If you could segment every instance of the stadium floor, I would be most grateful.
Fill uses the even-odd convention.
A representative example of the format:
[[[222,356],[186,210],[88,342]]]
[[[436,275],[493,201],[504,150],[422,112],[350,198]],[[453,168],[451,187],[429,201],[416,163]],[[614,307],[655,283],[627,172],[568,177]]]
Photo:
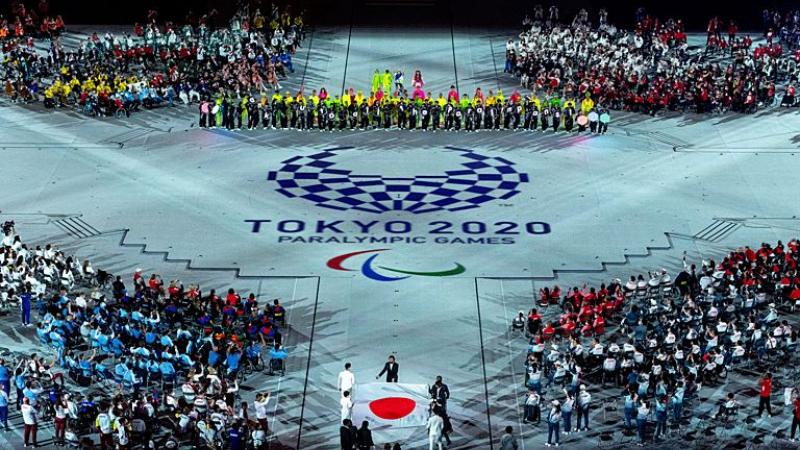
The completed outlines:
[[[275,392],[272,419],[275,443],[302,449],[335,449],[339,418],[336,376],[345,361],[351,361],[359,384],[373,379],[389,353],[397,355],[402,383],[427,384],[442,374],[453,392],[449,408],[455,429],[453,449],[494,449],[505,424],[523,430],[523,449],[542,446],[547,429],[521,424],[522,380],[525,339],[508,331],[516,311],[528,310],[539,287],[555,284],[567,287],[665,268],[676,273],[683,255],[694,261],[720,255],[734,247],[796,237],[800,228],[797,181],[800,122],[796,111],[771,110],[752,115],[650,117],[615,112],[607,135],[596,136],[527,132],[433,133],[390,131],[327,132],[198,130],[195,107],[161,108],[136,114],[128,119],[90,119],[73,110],[45,111],[39,105],[20,107],[0,102],[1,220],[15,220],[25,240],[37,243],[53,242],[104,269],[129,277],[135,267],[207,289],[233,287],[258,294],[262,302],[281,297],[288,307],[290,361],[286,378],[255,376],[245,384],[245,400],[264,388]],[[355,26],[351,29],[317,29],[295,58],[298,73],[284,84],[288,89],[350,86],[367,88],[374,68],[404,69],[407,81],[419,67],[431,92],[445,91],[457,79],[462,92],[501,87],[508,94],[517,83],[502,72],[505,32],[455,27],[451,30],[379,29]],[[342,169],[350,181],[375,181],[363,190],[331,193],[323,182],[310,184],[296,173]],[[621,412],[595,407],[592,432],[564,439],[572,447],[596,447],[601,431],[619,428]],[[787,414],[747,424],[736,432],[745,439],[775,440],[774,428],[786,429],[791,419]],[[750,392],[756,375],[703,391],[694,413],[707,414],[724,391]],[[376,430],[377,441],[400,441],[419,449],[425,439],[424,427]],[[36,349],[32,332],[18,332],[11,317],[2,324],[3,346],[17,350]],[[20,443],[18,430],[0,437],[12,448]],[[619,395],[590,385],[597,401]],[[369,249],[375,252],[331,260],[337,256]],[[499,174],[501,182],[474,173]],[[700,447],[700,438],[680,444]]]

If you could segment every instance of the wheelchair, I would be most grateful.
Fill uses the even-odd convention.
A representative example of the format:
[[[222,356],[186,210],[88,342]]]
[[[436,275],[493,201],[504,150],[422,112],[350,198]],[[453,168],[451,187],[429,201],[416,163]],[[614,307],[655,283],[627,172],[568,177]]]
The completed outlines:
[[[252,356],[250,355],[246,355],[242,357],[240,366],[240,371],[244,372],[245,375],[249,375],[255,372],[261,372],[264,368],[264,364],[261,355]]]
[[[269,370],[268,375],[274,375],[275,372],[280,372],[281,376],[285,376],[285,359],[277,359],[271,358],[269,364]]]

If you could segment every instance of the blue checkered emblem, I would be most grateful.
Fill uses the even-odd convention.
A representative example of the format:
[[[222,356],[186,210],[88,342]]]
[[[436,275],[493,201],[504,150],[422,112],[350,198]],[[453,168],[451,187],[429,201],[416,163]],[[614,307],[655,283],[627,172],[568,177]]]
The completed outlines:
[[[336,210],[355,210],[376,213],[391,211],[406,211],[418,214],[439,211],[458,211],[476,208],[485,203],[496,200],[506,200],[520,193],[519,184],[528,182],[528,175],[517,171],[514,163],[504,158],[485,156],[470,150],[448,147],[462,160],[461,168],[447,171],[438,175],[418,175],[410,177],[388,177],[370,174],[357,174],[350,170],[339,168],[335,160],[338,153],[352,147],[338,147],[307,156],[296,156],[283,161],[279,170],[269,172],[268,180],[278,183],[278,192],[289,198],[302,198],[319,206]]]

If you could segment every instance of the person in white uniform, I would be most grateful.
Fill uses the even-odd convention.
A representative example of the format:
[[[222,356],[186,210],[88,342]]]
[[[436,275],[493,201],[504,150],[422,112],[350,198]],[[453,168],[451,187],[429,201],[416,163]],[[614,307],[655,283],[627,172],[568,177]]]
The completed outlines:
[[[426,427],[428,431],[429,441],[429,450],[434,450],[435,444],[438,450],[443,450],[442,439],[442,435],[444,424],[443,418],[436,412],[433,412],[429,418]]]
[[[351,363],[347,362],[344,367],[344,370],[340,372],[338,376],[338,380],[337,384],[340,394],[342,394],[346,391],[350,392],[351,399],[353,398],[355,381],[355,377],[351,370]]]
[[[341,412],[341,423],[346,419],[352,420],[352,413],[353,403],[350,397],[350,391],[344,391],[340,400]]]

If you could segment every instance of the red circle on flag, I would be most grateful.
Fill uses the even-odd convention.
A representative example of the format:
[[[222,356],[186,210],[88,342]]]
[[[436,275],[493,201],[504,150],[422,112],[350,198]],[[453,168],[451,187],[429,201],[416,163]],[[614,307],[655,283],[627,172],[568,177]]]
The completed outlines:
[[[369,407],[373,414],[382,419],[387,420],[396,420],[408,416],[416,408],[416,403],[413,399],[398,397],[386,397],[370,402]]]

